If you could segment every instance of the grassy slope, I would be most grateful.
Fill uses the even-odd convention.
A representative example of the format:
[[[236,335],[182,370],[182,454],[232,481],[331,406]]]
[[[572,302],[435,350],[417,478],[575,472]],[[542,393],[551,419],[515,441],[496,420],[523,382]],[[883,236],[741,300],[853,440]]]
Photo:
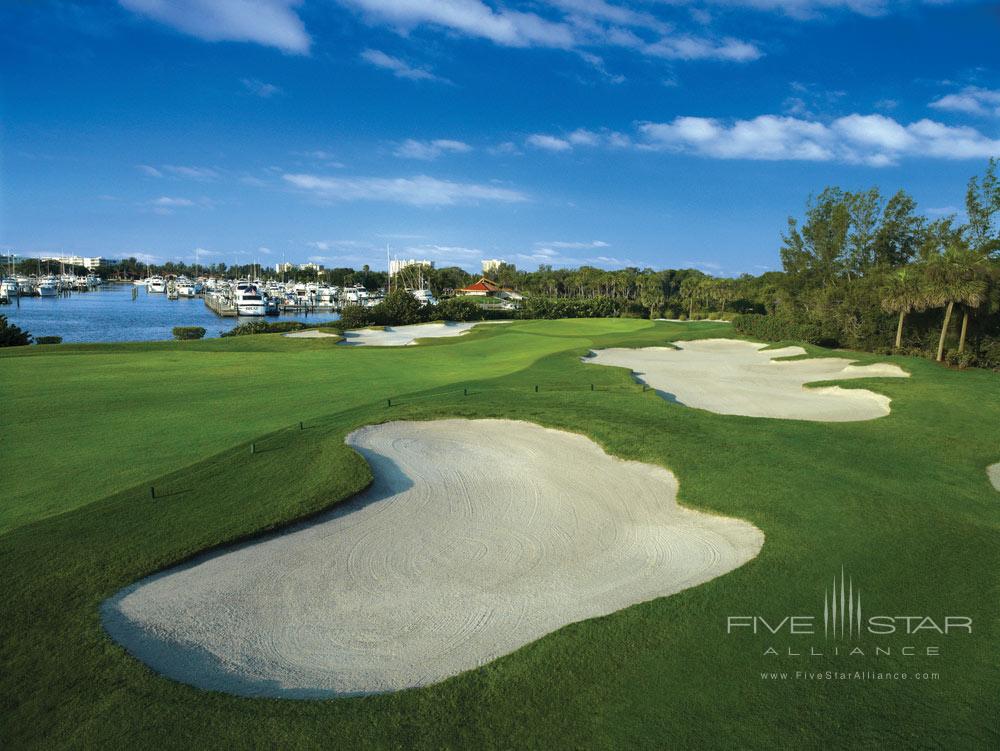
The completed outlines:
[[[261,417],[254,434],[233,427],[199,439],[206,446],[224,446],[215,456],[155,481],[167,496],[153,503],[144,494],[154,473],[180,466],[145,454],[141,486],[96,499],[83,492],[64,514],[28,521],[0,536],[4,601],[13,604],[3,622],[0,738],[12,746],[996,747],[998,739],[994,708],[1000,685],[996,670],[999,500],[983,468],[1000,456],[1000,379],[994,373],[948,371],[918,359],[891,358],[913,372],[913,379],[849,382],[848,387],[874,387],[893,397],[893,415],[867,423],[816,424],[715,415],[663,402],[651,392],[642,393],[623,370],[582,366],[575,359],[590,346],[661,344],[686,328],[671,325],[640,329],[632,322],[533,322],[475,339],[373,354],[333,399],[311,401],[308,382],[335,365],[346,373],[341,354],[309,343],[297,355],[284,342],[248,342],[273,364],[293,358],[310,376],[294,381],[298,397],[273,411],[266,398],[253,405]],[[681,502],[754,521],[768,536],[761,556],[731,574],[675,596],[569,626],[520,651],[432,688],[376,697],[325,702],[254,701],[203,692],[157,677],[105,638],[97,619],[97,603],[123,585],[205,547],[256,532],[347,497],[369,480],[365,464],[342,445],[342,436],[356,425],[393,418],[509,416],[588,433],[615,454],[673,468],[681,482]],[[766,640],[724,635],[725,616],[816,612],[824,586],[843,565],[863,589],[870,607],[892,613],[962,613],[976,618],[973,637],[928,640],[943,645],[943,657],[818,660],[797,667],[941,671],[941,681],[880,684],[759,681],[759,671],[795,667],[760,655]],[[199,359],[182,347],[149,347],[117,359],[142,361],[173,356],[187,364],[183,399],[177,403],[212,411],[201,384],[222,353]],[[412,362],[466,367],[387,409],[370,383],[418,390]],[[88,450],[89,472],[100,475],[104,447],[87,445],[103,435],[99,425],[63,444],[73,451]],[[46,356],[37,363],[50,369],[49,395],[63,393],[74,371],[44,362],[77,355]],[[288,404],[313,410],[307,430],[281,430],[258,437],[269,426],[294,421]],[[134,420],[119,421],[129,440],[115,438],[127,457],[145,436]],[[40,379],[22,375],[18,391],[38,392]],[[5,430],[21,441],[34,441],[26,425]],[[158,367],[135,378],[163,385]],[[232,443],[256,436],[260,454]],[[928,643],[926,638],[886,639],[887,644]],[[381,382],[371,368],[392,369]]]
[[[45,516],[81,506],[138,482],[199,461],[204,456],[288,424],[391,396],[475,378],[489,378],[523,369],[540,357],[575,343],[528,334],[535,330],[529,323],[523,335],[508,332],[498,347],[498,326],[484,326],[463,336],[462,347],[434,346],[411,348],[401,360],[401,352],[385,348],[345,348],[321,339],[292,339],[271,335],[181,343],[159,342],[112,345],[64,345],[54,351],[29,348],[0,357],[0,380],[4,409],[0,419],[0,476],[5,477],[5,501],[0,509],[0,531]],[[581,345],[590,334],[650,327],[649,322],[621,320],[582,321],[569,332]]]

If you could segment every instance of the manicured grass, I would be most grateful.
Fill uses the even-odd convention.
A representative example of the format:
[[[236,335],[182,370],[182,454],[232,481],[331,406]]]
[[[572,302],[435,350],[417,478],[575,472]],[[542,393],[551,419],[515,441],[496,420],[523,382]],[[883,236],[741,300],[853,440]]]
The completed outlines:
[[[64,345],[50,352],[30,347],[9,349],[0,356],[4,409],[0,421],[0,473],[5,479],[5,502],[0,509],[0,530],[83,505],[138,482],[199,461],[204,456],[288,424],[392,396],[478,378],[491,378],[527,367],[540,357],[575,344],[554,336],[538,337],[535,323],[487,325],[464,334],[461,349],[452,338],[413,348],[404,355],[384,348],[338,348],[332,339],[290,339],[277,334],[182,342],[157,342],[110,345]],[[589,336],[611,331],[648,329],[650,321],[580,320],[573,329],[577,347],[585,345]],[[498,341],[499,328],[513,328]]]
[[[913,373],[910,379],[872,379],[843,385],[880,390],[893,398],[891,416],[870,422],[825,424],[716,415],[666,402],[635,384],[625,370],[584,366],[577,360],[589,347],[662,345],[667,339],[730,335],[728,326],[591,321],[516,322],[421,347],[376,351],[326,346],[326,341],[269,337],[125,347],[72,347],[0,358],[0,381],[18,410],[5,410],[2,443],[5,483],[19,493],[0,546],[5,614],[0,631],[0,742],[6,747],[164,747],[777,748],[798,747],[985,748],[998,746],[996,653],[1000,558],[1000,495],[990,487],[983,469],[1000,458],[1000,376],[982,371],[954,372],[922,360],[855,355],[864,362],[892,360]],[[354,426],[391,419],[424,419],[449,416],[515,418],[586,433],[617,456],[665,465],[679,476],[681,503],[755,522],[767,535],[761,556],[730,574],[685,592],[562,629],[500,660],[432,687],[390,695],[310,702],[242,699],[193,689],[157,676],[110,641],[99,625],[98,604],[124,585],[211,546],[253,535],[346,498],[369,482],[367,466],[341,442]],[[841,566],[862,590],[868,612],[971,616],[973,635],[884,637],[878,643],[895,648],[891,657],[764,657],[763,648],[809,647],[816,639],[725,634],[726,616],[815,614]],[[938,681],[767,681],[760,672],[846,670],[938,671]],[[44,406],[64,411],[81,400],[103,408],[33,429],[31,415]],[[898,647],[940,645],[940,657],[902,657]],[[58,455],[70,464],[60,483],[43,475],[59,469]],[[53,506],[48,497],[58,490],[65,499]]]

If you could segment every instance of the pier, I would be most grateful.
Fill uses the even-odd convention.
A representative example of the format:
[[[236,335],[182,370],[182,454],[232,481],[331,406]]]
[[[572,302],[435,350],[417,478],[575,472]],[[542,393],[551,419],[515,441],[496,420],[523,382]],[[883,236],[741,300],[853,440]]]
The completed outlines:
[[[237,310],[230,300],[221,295],[210,293],[206,293],[204,297],[205,306],[221,317],[237,317]]]

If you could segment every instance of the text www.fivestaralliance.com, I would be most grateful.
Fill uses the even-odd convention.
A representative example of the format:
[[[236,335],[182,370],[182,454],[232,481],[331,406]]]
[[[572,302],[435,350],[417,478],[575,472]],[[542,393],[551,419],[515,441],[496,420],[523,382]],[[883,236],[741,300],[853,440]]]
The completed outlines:
[[[854,671],[847,672],[835,671],[816,672],[796,671],[794,672],[760,672],[760,679],[768,681],[799,680],[850,681],[892,681],[915,680],[935,681],[940,679],[940,674],[936,672],[918,672],[914,673],[900,672]]]

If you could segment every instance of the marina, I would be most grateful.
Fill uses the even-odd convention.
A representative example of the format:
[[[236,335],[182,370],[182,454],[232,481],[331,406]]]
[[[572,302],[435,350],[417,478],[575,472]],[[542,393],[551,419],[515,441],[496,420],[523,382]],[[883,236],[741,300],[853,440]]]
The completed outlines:
[[[162,292],[151,291],[145,283],[105,283],[82,292],[75,289],[59,289],[56,294],[43,296],[11,294],[0,310],[11,322],[35,336],[61,336],[64,342],[109,342],[166,340],[172,338],[172,328],[176,326],[200,326],[206,329],[206,337],[217,337],[240,321],[222,290],[205,292],[191,296],[178,292],[173,300],[164,283]],[[299,306],[281,305],[271,313],[281,319],[320,323],[339,319],[339,314],[334,306],[311,305],[307,296]]]

